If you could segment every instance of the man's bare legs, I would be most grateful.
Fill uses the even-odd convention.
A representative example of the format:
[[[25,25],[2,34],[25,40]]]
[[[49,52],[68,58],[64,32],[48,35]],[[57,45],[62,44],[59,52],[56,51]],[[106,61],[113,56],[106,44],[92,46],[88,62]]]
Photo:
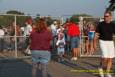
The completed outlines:
[[[77,59],[79,56],[79,48],[74,48],[72,49],[72,53],[73,57],[72,55],[73,59],[73,60],[77,60]]]
[[[100,64],[100,68],[102,68],[103,72],[102,71],[103,75],[110,75],[107,77],[111,77],[110,72],[111,74],[112,62],[112,58],[102,58]],[[102,77],[103,77],[103,76],[102,75]]]

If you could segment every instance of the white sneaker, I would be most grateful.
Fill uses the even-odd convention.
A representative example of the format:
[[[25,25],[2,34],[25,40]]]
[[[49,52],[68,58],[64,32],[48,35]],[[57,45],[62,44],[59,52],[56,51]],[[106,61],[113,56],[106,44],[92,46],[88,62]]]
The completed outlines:
[[[74,57],[75,62],[77,59],[77,57]]]
[[[98,68],[100,77],[104,77],[103,70],[102,68]]]
[[[72,57],[71,60],[75,60],[76,62],[77,58],[78,57]]]

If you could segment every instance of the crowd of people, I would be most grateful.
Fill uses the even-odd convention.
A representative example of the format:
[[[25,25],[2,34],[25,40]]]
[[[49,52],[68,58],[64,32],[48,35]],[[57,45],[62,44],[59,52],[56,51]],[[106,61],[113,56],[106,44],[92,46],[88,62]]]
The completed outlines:
[[[20,26],[13,22],[7,29],[0,26],[0,51],[3,51],[9,48],[11,49],[9,50],[14,50],[15,47],[14,42],[17,41],[18,45],[18,48],[23,48],[24,46],[27,50],[26,54],[29,50],[29,53],[27,54],[31,54],[32,58],[32,66],[33,64],[32,73],[32,77],[36,77],[37,71],[40,65],[41,67],[43,77],[47,77],[47,65],[48,63],[51,59],[51,55],[52,55],[56,54],[58,57],[58,62],[63,62],[64,60],[64,55],[69,53],[70,56],[71,54],[71,60],[77,61],[80,55],[80,47],[82,47],[80,43],[80,37],[82,36],[80,30],[79,24],[75,22],[74,23],[74,18],[68,19],[66,21],[63,25],[60,20],[54,20],[52,24],[49,27],[48,24],[46,22],[45,18],[40,18],[39,20],[33,23],[31,19],[27,20],[25,23],[26,26],[24,28],[20,28]],[[113,33],[115,33],[115,28],[113,23],[111,22],[112,16],[110,12],[105,12],[104,15],[104,21],[100,22],[96,27],[92,22],[89,22],[83,26],[84,35],[88,37],[85,37],[85,49],[84,53],[87,55],[92,55],[95,51],[97,48],[97,38],[99,38],[99,43],[102,53],[102,60],[100,64],[100,69],[99,67],[101,77],[104,77],[103,70],[106,70],[107,72],[107,77],[112,77],[109,73],[111,69],[112,65],[112,58],[114,58],[115,56],[114,44],[112,40],[113,40],[112,37]],[[9,39],[5,40],[3,36],[8,35],[12,36],[16,35],[17,36],[22,36],[20,35],[27,37],[24,39],[20,39],[21,37],[17,39],[17,40],[13,37],[9,37]],[[16,28],[16,33],[15,31]],[[11,41],[8,41],[9,40]],[[20,47],[21,46],[23,47]]]
[[[17,49],[22,50],[27,48],[28,42],[26,41],[28,37],[28,36],[31,32],[33,27],[32,23],[33,22],[29,19],[25,21],[25,25],[26,26],[22,27],[14,22],[12,22],[7,26],[0,26],[0,52],[6,52],[15,51],[15,43],[17,40]],[[16,39],[15,37],[16,35]],[[24,37],[21,37],[22,36]]]
[[[33,69],[32,74],[33,77],[36,77],[36,70],[40,63],[42,66],[42,73],[43,77],[47,77],[47,64],[50,60],[52,51],[56,51],[58,56],[58,60],[59,62],[64,60],[64,58],[63,58],[66,51],[65,46],[65,45],[69,44],[70,48],[69,50],[70,50],[72,54],[71,56],[71,60],[77,60],[79,56],[80,38],[80,31],[78,23],[73,22],[73,19],[67,20],[65,24],[61,25],[59,21],[53,21],[55,22],[51,25],[50,30],[45,26],[48,24],[46,24],[44,19],[40,19],[40,20],[37,25],[35,32],[31,33],[30,36],[31,41],[30,44],[30,50],[32,50],[32,60],[35,65],[33,65]],[[88,35],[86,42],[86,54],[93,54],[97,48],[97,40],[99,37],[99,43],[101,51],[101,59],[100,63],[99,72],[100,77],[112,77],[112,75],[110,74],[112,66],[112,58],[114,58],[115,56],[115,51],[113,39],[112,37],[115,32],[115,24],[111,22],[112,20],[112,16],[111,12],[107,11],[104,14],[104,21],[100,22],[96,27],[92,26],[94,25],[90,23],[89,24],[87,32],[87,37]],[[50,43],[51,45],[51,47],[50,47]]]

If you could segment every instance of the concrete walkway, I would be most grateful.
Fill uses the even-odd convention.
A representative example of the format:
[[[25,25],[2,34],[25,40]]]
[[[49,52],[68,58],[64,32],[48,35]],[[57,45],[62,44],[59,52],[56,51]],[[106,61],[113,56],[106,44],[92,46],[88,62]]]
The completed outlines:
[[[70,61],[69,59],[65,59],[65,61],[60,63],[53,60],[51,61],[50,62],[48,66],[49,73],[49,77],[98,77],[98,75],[97,74],[93,74],[95,73],[91,70],[95,70],[93,71],[97,70],[97,68],[99,64],[99,59],[97,58],[79,58],[78,61]],[[31,77],[31,67],[32,69],[31,60],[29,59],[5,59],[5,60],[1,58],[0,59],[0,77]],[[115,59],[113,61],[113,69],[112,67],[113,73],[114,73],[115,73]],[[41,77],[40,72],[38,73],[38,77]],[[115,74],[112,75],[114,76],[112,77],[115,77]]]

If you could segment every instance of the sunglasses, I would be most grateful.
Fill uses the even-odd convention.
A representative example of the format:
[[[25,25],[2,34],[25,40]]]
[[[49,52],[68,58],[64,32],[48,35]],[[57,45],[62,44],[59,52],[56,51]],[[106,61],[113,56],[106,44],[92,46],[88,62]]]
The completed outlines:
[[[110,17],[110,15],[106,15],[103,17]]]

